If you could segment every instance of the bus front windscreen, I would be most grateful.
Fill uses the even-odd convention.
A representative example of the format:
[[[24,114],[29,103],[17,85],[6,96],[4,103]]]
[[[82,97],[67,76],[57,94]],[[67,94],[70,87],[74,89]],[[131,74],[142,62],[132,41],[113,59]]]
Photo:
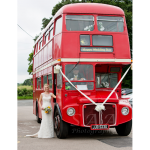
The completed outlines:
[[[93,65],[79,65],[79,64],[75,66],[74,64],[69,64],[65,66],[65,74],[67,77],[72,83],[72,84],[80,90],[93,90],[94,86],[94,83],[92,82],[86,82],[84,81],[89,81],[93,80]],[[75,88],[68,82],[66,82],[65,85],[65,89],[68,90],[75,90]],[[76,81],[78,82],[75,82]]]
[[[91,15],[66,15],[66,27],[68,31],[93,31],[94,29],[94,17]]]

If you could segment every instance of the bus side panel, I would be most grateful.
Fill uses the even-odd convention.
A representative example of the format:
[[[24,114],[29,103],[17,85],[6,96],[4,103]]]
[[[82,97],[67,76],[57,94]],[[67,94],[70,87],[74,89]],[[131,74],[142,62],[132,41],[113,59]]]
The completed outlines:
[[[102,58],[109,59],[114,59],[114,53],[95,53],[91,52],[90,56],[89,53],[83,52],[80,54],[80,58],[90,58],[88,59],[93,58],[101,59],[99,58],[104,59]],[[80,50],[79,48],[78,52]]]
[[[38,99],[38,110],[39,118],[42,118],[42,114],[41,109],[39,105],[39,100],[40,94],[44,91],[41,89],[39,90],[37,90],[36,93],[36,99]],[[41,107],[42,105],[42,100],[41,102]]]
[[[56,97],[56,102],[59,106],[61,112],[62,110],[62,89],[57,89],[56,87],[56,95],[57,99]],[[62,112],[61,113],[62,115]]]
[[[129,43],[128,36],[127,34],[115,34],[113,37],[114,48],[115,56],[116,59],[121,59],[119,58],[124,59],[131,59],[130,52],[130,47]]]
[[[62,38],[62,44],[63,42],[62,47],[62,58],[79,58],[79,52],[78,48],[79,40],[79,35],[76,33],[63,33]]]
[[[132,108],[130,104],[130,103],[125,105],[123,104],[118,104],[117,107],[117,119],[116,123],[117,125],[122,124],[131,120],[132,118]],[[129,109],[129,114],[125,116],[126,115],[122,115],[121,111],[123,107],[128,107]]]
[[[36,101],[37,100],[33,99],[33,114],[36,115]]]
[[[36,104],[35,91],[35,86],[36,80],[35,82],[36,78],[35,80],[35,75],[33,75],[33,114],[37,115],[36,114]]]

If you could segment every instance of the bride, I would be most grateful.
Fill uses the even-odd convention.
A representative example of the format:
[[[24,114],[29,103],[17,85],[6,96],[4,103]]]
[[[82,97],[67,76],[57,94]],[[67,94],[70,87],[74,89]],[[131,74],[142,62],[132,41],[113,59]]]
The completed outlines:
[[[44,109],[49,106],[52,108],[51,103],[51,97],[56,98],[56,97],[53,93],[49,93],[49,85],[47,84],[44,85],[44,91],[46,92],[42,93],[41,94],[39,100],[39,104],[42,111],[42,119],[40,128],[38,132],[32,135],[25,135],[31,137],[46,138],[50,138],[54,137],[54,133],[53,120],[53,110],[51,109],[52,110],[48,113],[45,112]],[[41,107],[41,101],[43,101],[43,105]]]

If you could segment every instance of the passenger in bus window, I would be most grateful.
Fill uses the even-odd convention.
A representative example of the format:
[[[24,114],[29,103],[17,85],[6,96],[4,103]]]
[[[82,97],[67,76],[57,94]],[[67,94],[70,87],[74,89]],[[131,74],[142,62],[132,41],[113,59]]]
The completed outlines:
[[[86,80],[83,74],[79,72],[79,69],[77,65],[73,70],[71,74],[69,75],[68,76],[69,80]]]

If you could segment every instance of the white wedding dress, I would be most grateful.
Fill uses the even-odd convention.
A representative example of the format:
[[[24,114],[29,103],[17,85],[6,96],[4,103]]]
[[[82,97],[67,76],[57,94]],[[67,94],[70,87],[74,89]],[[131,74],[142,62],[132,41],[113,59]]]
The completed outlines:
[[[38,132],[32,135],[25,135],[31,137],[46,138],[50,138],[54,137],[54,132],[53,121],[53,117],[52,113],[53,115],[53,110],[51,110],[47,115],[43,109],[42,112],[42,119],[40,128]],[[46,108],[46,107],[50,106],[52,109],[51,102],[51,93],[47,94],[42,93],[42,99],[43,103],[42,107]]]

